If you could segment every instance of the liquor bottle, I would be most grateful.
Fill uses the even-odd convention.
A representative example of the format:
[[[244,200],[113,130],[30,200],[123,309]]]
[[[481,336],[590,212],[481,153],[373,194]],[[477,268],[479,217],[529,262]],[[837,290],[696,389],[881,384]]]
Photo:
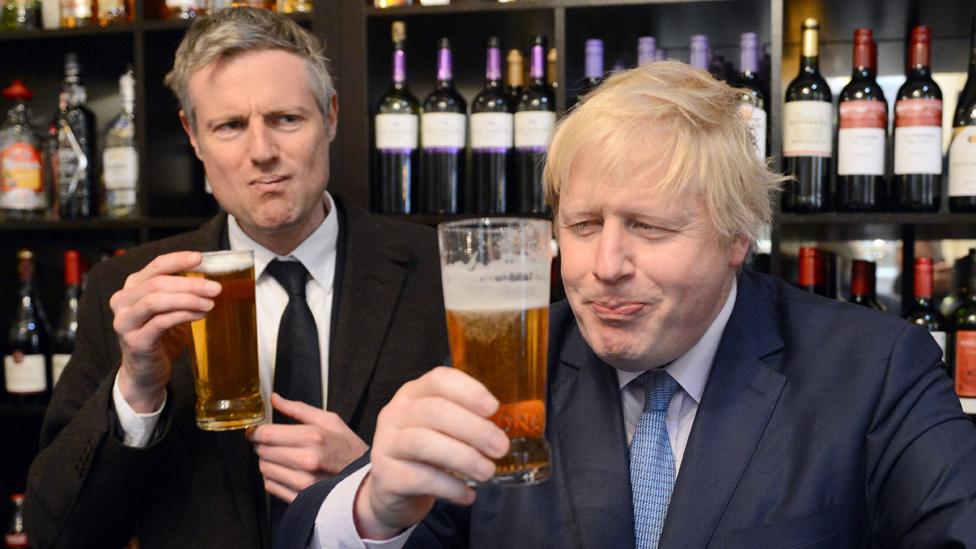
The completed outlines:
[[[839,100],[838,156],[836,190],[837,209],[843,211],[871,211],[882,210],[886,208],[885,159],[887,128],[887,104],[882,90],[876,81],[876,66],[877,50],[870,30],[861,28],[854,31],[853,70],[851,81],[843,88]]]
[[[81,266],[81,256],[77,250],[66,250],[64,254],[64,277],[65,291],[58,325],[53,334],[51,345],[52,349],[51,363],[52,367],[52,388],[57,383],[74,350],[78,324],[78,302],[80,297],[82,285]]]
[[[826,267],[819,249],[804,246],[799,248],[799,261],[798,284],[801,289],[810,293],[826,297],[828,296],[827,279]]]
[[[12,511],[10,515],[10,520],[9,525],[4,537],[4,547],[8,549],[28,549],[30,547],[24,524],[23,511],[23,505],[25,497],[23,493],[16,493],[11,495]]]
[[[602,81],[604,73],[604,45],[602,40],[598,39],[588,39],[585,43],[585,49],[584,78],[580,86],[575,102],[578,103],[589,93],[595,89]]]
[[[41,0],[41,19],[42,27],[47,30],[52,30],[60,28],[60,0]]]
[[[512,103],[504,88],[502,80],[500,43],[497,37],[491,37],[488,42],[487,52],[485,86],[471,103],[471,143],[472,177],[474,196],[474,212],[481,214],[499,214],[508,212],[509,178],[514,126]]]
[[[544,198],[542,176],[543,161],[548,142],[556,121],[555,98],[544,78],[543,56],[546,49],[544,36],[536,35],[532,41],[529,83],[519,99],[514,117],[515,173],[515,185],[518,196],[518,211],[525,214],[544,214],[547,209]]]
[[[49,196],[48,187],[45,183],[42,153],[42,136],[30,123],[31,112],[26,102],[33,98],[32,92],[17,79],[9,87],[3,90],[3,96],[15,104],[7,111],[7,118],[0,130],[0,212],[6,219],[38,219],[45,217],[49,204]]]
[[[78,218],[95,216],[97,212],[97,195],[95,185],[98,173],[95,150],[95,121],[93,113],[86,107],[87,95],[80,78],[81,68],[74,53],[68,53],[65,59],[65,78],[59,104],[58,122],[57,179],[58,213],[61,218]]]
[[[866,260],[853,260],[852,263],[851,275],[850,302],[856,304],[879,310],[885,310],[876,299],[875,286],[875,276],[874,263]]]
[[[419,166],[418,153],[420,105],[408,88],[407,83],[405,43],[406,35],[404,22],[397,21],[392,24],[393,42],[393,72],[391,88],[380,100],[375,118],[375,133],[377,173],[377,187],[379,198],[378,211],[385,213],[416,213],[416,188]]]
[[[650,36],[643,36],[638,38],[637,55],[637,66],[639,67],[655,61],[655,53],[657,52],[656,39]]]
[[[94,4],[94,0],[60,0],[60,26],[63,28],[75,28],[93,26],[96,22],[93,10]]]
[[[40,0],[6,0],[3,5],[0,17],[0,30],[21,30],[36,29],[41,27],[41,12],[42,8]]]
[[[102,182],[104,189],[105,214],[112,218],[128,218],[136,216],[138,212],[138,183],[139,179],[138,158],[135,142],[134,88],[135,84],[134,74],[131,67],[119,78],[119,85],[122,107],[120,114],[114,119],[107,130],[103,155],[103,173]]]
[[[311,13],[313,10],[313,0],[277,0],[276,10],[282,13]]]
[[[948,187],[950,212],[976,211],[976,16],[971,21],[971,49],[967,80],[964,88],[961,92],[953,120],[953,137],[949,151],[949,183]]]
[[[49,386],[47,378],[48,333],[49,329],[40,302],[37,297],[34,282],[34,254],[28,250],[22,250],[17,253],[18,263],[18,275],[20,283],[19,298],[14,316],[10,325],[4,357],[4,376],[6,393],[13,400],[23,404],[41,404]]]
[[[164,18],[172,20],[184,20],[196,18],[207,14],[207,4],[205,0],[165,0]]]
[[[797,212],[814,213],[826,210],[830,183],[832,147],[832,100],[829,88],[819,71],[819,60],[818,43],[819,25],[816,19],[805,19],[802,24],[802,41],[800,67],[799,73],[788,86],[783,109],[783,145],[784,167],[786,174],[793,178],[785,184],[781,197],[781,204],[783,212]]]
[[[892,186],[893,208],[902,211],[920,211],[935,212],[939,210],[941,199],[942,147],[942,94],[939,87],[932,78],[930,68],[930,32],[928,26],[917,26],[912,29],[909,68],[906,82],[899,89],[895,106],[894,153],[894,172]]]
[[[933,302],[933,262],[931,257],[917,257],[914,262],[913,294],[914,300],[903,317],[911,323],[924,327],[930,332],[942,350],[944,360],[946,349],[946,323],[944,318],[936,308]]]
[[[956,311],[953,318],[954,346],[954,374],[957,396],[969,398],[976,398],[976,292],[970,291],[965,302]],[[969,288],[976,288],[976,256],[970,256],[970,267]]]
[[[546,55],[546,80],[550,88],[554,90],[558,89],[559,85],[558,78],[558,52],[555,47],[549,49]]]
[[[511,49],[506,56],[506,93],[510,96],[513,105],[517,103],[522,93],[524,84],[524,59],[522,53],[517,49]]]
[[[768,154],[767,149],[767,130],[768,118],[766,109],[767,101],[765,92],[760,85],[758,77],[759,63],[759,45],[757,33],[743,33],[740,37],[740,70],[735,81],[735,85],[743,90],[740,96],[741,105],[739,109],[741,115],[746,120],[753,137],[757,156],[760,160],[764,161]]]
[[[435,89],[425,100],[421,117],[422,175],[422,193],[425,197],[424,208],[427,213],[459,213],[461,203],[461,187],[464,176],[464,160],[466,136],[466,102],[456,90],[454,85],[450,44],[448,38],[442,38],[439,45],[437,83]]]
[[[134,10],[131,0],[97,0],[97,20],[99,25],[103,27],[111,25],[128,23],[132,21]]]
[[[690,47],[690,56],[689,61],[690,65],[696,68],[707,71],[709,67],[710,55],[710,51],[708,39],[706,35],[699,34],[691,36]]]

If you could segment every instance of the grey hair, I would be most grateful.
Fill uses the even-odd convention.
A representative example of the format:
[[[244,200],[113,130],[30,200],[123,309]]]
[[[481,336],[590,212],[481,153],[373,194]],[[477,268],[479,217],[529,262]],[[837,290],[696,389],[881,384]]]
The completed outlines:
[[[331,103],[335,90],[321,42],[311,33],[286,16],[265,9],[251,8],[229,8],[196,20],[186,33],[176,52],[173,68],[166,76],[164,81],[177,97],[193,131],[196,131],[196,119],[188,88],[190,78],[194,72],[214,62],[251,51],[270,50],[283,50],[301,57],[305,62],[310,86],[323,116],[327,122]]]

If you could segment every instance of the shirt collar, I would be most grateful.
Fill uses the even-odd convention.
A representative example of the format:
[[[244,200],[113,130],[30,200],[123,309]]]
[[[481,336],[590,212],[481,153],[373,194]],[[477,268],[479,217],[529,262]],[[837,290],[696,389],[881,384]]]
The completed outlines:
[[[304,266],[314,280],[328,292],[332,292],[334,277],[334,265],[339,227],[335,202],[329,193],[325,191],[323,199],[328,205],[328,214],[322,223],[296,248],[287,256],[279,256],[256,242],[245,233],[233,216],[228,214],[228,237],[231,250],[254,250],[255,276],[258,280],[263,274],[268,264],[275,259],[297,260]]]
[[[737,280],[733,279],[731,289],[724,305],[719,313],[700,340],[687,352],[675,360],[664,368],[678,383],[681,387],[695,402],[699,403],[723,333],[733,310],[737,293]],[[642,375],[643,371],[628,371],[617,369],[617,373],[619,388],[622,389],[634,379]]]

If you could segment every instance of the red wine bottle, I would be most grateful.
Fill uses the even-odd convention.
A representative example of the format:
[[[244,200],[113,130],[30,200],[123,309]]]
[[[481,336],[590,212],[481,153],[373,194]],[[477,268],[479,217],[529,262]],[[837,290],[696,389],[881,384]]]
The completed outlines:
[[[894,155],[894,172],[892,184],[893,209],[904,211],[937,212],[941,202],[942,149],[942,94],[939,87],[932,78],[930,67],[930,32],[927,26],[917,26],[912,29],[907,80],[898,91],[895,108]]]
[[[500,214],[508,211],[510,161],[513,144],[513,108],[502,82],[502,72],[500,43],[497,37],[491,37],[488,42],[485,86],[471,103],[471,144],[472,180],[475,200],[474,211],[480,214]]]
[[[855,29],[854,36],[853,69],[851,81],[843,88],[839,100],[838,157],[836,188],[837,209],[843,211],[878,211],[886,208],[885,158],[887,129],[887,104],[882,90],[876,81],[876,65],[877,51],[870,29]]]
[[[959,97],[953,120],[953,137],[949,152],[949,209],[954,212],[969,212],[976,211],[976,16],[971,22],[971,49],[967,80],[964,88]]]
[[[818,41],[819,25],[816,19],[805,19],[802,24],[802,43],[799,73],[788,86],[783,109],[783,144],[784,170],[792,179],[786,182],[781,197],[782,210],[786,212],[816,213],[828,209],[828,195],[830,183],[832,146],[832,98],[828,85],[819,71],[819,46]]]
[[[77,250],[67,250],[64,254],[64,275],[65,291],[58,326],[54,331],[51,344],[52,348],[51,362],[52,366],[51,374],[52,386],[56,385],[74,350],[77,335],[78,323],[78,306],[81,293],[81,256]]]
[[[954,344],[954,366],[953,370],[956,392],[960,397],[969,398],[976,398],[976,292],[971,291],[964,302],[956,311],[953,318]],[[970,273],[969,284],[970,288],[976,288],[976,256],[970,256]]]
[[[585,43],[585,51],[584,78],[580,85],[581,86],[574,102],[578,103],[588,94],[594,90],[602,82],[604,75],[604,44],[602,40],[598,39],[588,39]]]
[[[828,288],[826,268],[822,255],[818,249],[811,247],[801,247],[799,250],[799,263],[798,284],[800,288],[810,293],[826,297],[828,296]]]
[[[936,308],[933,301],[933,262],[931,257],[919,257],[914,260],[913,301],[903,317],[910,322],[925,328],[930,332],[942,350],[945,360],[946,342],[946,323],[944,318]]]
[[[515,153],[516,175],[515,183],[518,195],[519,211],[525,214],[542,214],[548,210],[544,199],[542,174],[545,152],[556,121],[555,104],[555,97],[545,78],[545,63],[546,41],[543,36],[535,36],[532,43],[529,82],[519,99],[515,115]]]
[[[428,213],[458,213],[462,204],[461,188],[464,176],[464,158],[467,133],[466,128],[467,103],[455,89],[453,76],[452,57],[449,40],[442,37],[438,53],[437,83],[433,92],[425,99],[421,116],[422,176],[422,192],[424,196],[424,210]]]
[[[375,118],[375,142],[376,150],[378,203],[377,210],[383,213],[414,213],[416,208],[416,181],[418,173],[419,103],[407,87],[406,75],[405,32],[401,21],[393,24],[393,78],[390,90],[381,97]]]
[[[875,279],[875,263],[864,260],[852,260],[851,291],[849,302],[883,311],[886,309],[876,300]]]
[[[28,250],[20,250],[17,254],[20,286],[16,310],[10,324],[6,348],[4,352],[4,376],[5,390],[9,400],[18,405],[37,405],[44,404],[48,395],[50,385],[48,378],[49,327],[40,302],[36,295],[34,254]]]
[[[741,114],[746,121],[753,137],[758,159],[763,160],[768,156],[767,141],[767,97],[759,81],[759,41],[756,33],[743,33],[740,38],[740,71],[737,75],[734,86],[744,89],[739,98],[742,104],[739,109]]]

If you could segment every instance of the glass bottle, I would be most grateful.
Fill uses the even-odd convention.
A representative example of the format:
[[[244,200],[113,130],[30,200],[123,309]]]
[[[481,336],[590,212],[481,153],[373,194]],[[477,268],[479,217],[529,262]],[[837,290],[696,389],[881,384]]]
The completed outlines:
[[[58,325],[54,332],[52,339],[52,388],[57,383],[74,350],[78,325],[78,304],[82,289],[81,260],[80,253],[76,250],[66,250],[64,254],[64,277],[65,291]]]
[[[649,36],[643,36],[638,38],[637,55],[637,65],[638,67],[655,61],[655,55],[657,51],[656,38]],[[601,67],[602,65],[602,57],[601,59]]]
[[[425,98],[421,119],[422,173],[422,193],[425,198],[424,210],[428,213],[459,213],[462,202],[461,189],[464,179],[464,161],[467,132],[467,104],[455,88],[453,72],[452,54],[449,39],[441,38],[438,52],[437,87]]]
[[[382,213],[416,213],[416,187],[418,172],[419,111],[421,106],[408,88],[407,79],[405,46],[406,34],[404,23],[397,20],[392,26],[393,42],[393,76],[390,90],[381,97],[374,120],[375,134],[375,150],[377,170],[376,185],[378,197],[378,211]]]
[[[190,19],[207,14],[207,4],[205,0],[165,0],[164,18],[172,20],[185,20]]]
[[[953,319],[954,341],[954,369],[953,371],[957,396],[967,398],[976,398],[976,292],[971,291],[961,306],[955,311]],[[976,288],[976,256],[969,256],[970,264],[969,288]]]
[[[767,155],[767,127],[768,123],[766,95],[760,84],[758,75],[759,67],[759,42],[757,33],[743,33],[740,37],[740,70],[736,78],[735,86],[744,90],[740,95],[741,105],[739,109],[740,113],[745,120],[752,134],[758,159],[764,161]]]
[[[964,88],[960,94],[953,120],[953,138],[949,151],[948,188],[950,212],[969,212],[976,211],[976,15],[971,22],[971,35],[970,58],[967,79]]]
[[[119,78],[119,86],[122,105],[121,112],[110,124],[106,134],[103,156],[103,178],[105,214],[111,218],[128,218],[136,216],[138,212],[138,183],[139,179],[138,156],[135,145],[134,87],[135,83],[134,74],[131,67]]]
[[[529,84],[520,96],[514,117],[515,173],[514,183],[518,200],[518,212],[525,214],[544,214],[547,210],[543,193],[542,170],[545,153],[556,119],[554,94],[545,79],[544,68],[544,57],[546,49],[545,37],[538,35],[533,38],[531,53]]]
[[[60,0],[60,26],[63,28],[74,28],[85,27],[93,25],[96,21],[93,15],[94,0]]]
[[[313,0],[277,0],[276,10],[282,13],[311,13],[313,10]]]
[[[3,5],[2,12],[0,16],[0,30],[8,31],[11,30],[27,30],[40,28],[41,24],[41,12],[42,8],[40,0],[6,0]]]
[[[45,216],[49,206],[49,190],[44,177],[42,149],[42,138],[38,130],[30,124],[31,112],[26,103],[34,97],[32,93],[20,80],[16,80],[3,91],[3,96],[15,104],[7,111],[7,118],[0,130],[0,190],[0,213],[7,219],[39,219]]]
[[[65,76],[62,93],[59,99],[57,164],[58,168],[57,179],[58,213],[62,219],[91,217],[97,214],[97,199],[96,184],[98,171],[95,150],[95,116],[87,106],[87,93],[81,82],[81,68],[76,55],[70,52],[65,59]]]
[[[9,526],[4,537],[4,547],[7,549],[29,549],[30,546],[25,529],[23,514],[23,505],[25,497],[23,493],[16,493],[11,495],[12,511],[10,518]]]
[[[602,40],[598,39],[588,39],[585,43],[585,50],[584,77],[575,100],[577,104],[589,93],[595,89],[602,82],[604,75],[604,44]]]
[[[134,8],[131,4],[131,0],[97,0],[97,16],[98,24],[103,27],[111,25],[128,23],[132,21]]]
[[[852,260],[851,289],[849,302],[883,311],[884,307],[876,300],[876,292],[875,263],[864,260]]]
[[[512,99],[513,104],[517,103],[523,90],[524,82],[524,59],[521,51],[517,49],[510,49],[506,56],[506,90],[508,94]]]
[[[49,386],[47,377],[48,339],[49,328],[40,302],[36,294],[34,265],[34,253],[28,250],[22,250],[17,253],[18,265],[18,276],[20,283],[18,303],[10,325],[4,357],[4,377],[6,394],[14,401],[20,404],[42,404]]]
[[[913,295],[913,302],[906,312],[904,318],[913,324],[918,325],[928,330],[941,348],[945,360],[946,344],[946,323],[944,318],[936,308],[932,299],[933,295],[933,262],[931,257],[919,257],[914,260]]]
[[[500,43],[497,37],[490,37],[487,45],[485,83],[484,87],[471,103],[471,143],[472,177],[474,196],[474,212],[481,214],[499,214],[508,212],[509,179],[511,151],[513,144],[513,108],[503,86]]]

